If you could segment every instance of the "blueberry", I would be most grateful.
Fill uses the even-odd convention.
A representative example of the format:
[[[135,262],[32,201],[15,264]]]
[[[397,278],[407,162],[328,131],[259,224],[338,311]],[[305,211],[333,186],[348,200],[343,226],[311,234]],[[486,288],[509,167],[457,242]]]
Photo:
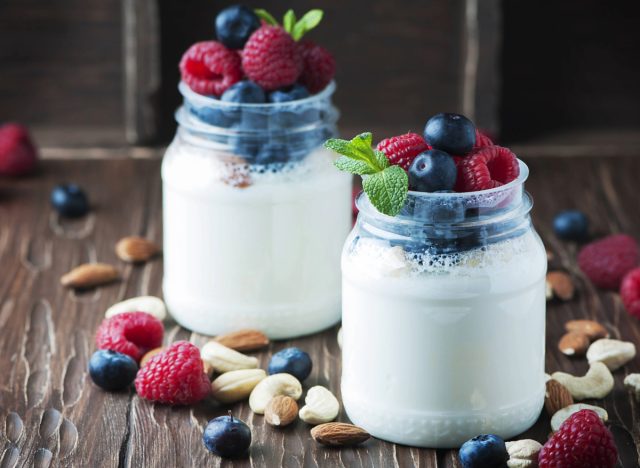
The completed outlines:
[[[51,193],[50,198],[52,206],[57,210],[60,215],[67,217],[80,217],[85,215],[89,210],[89,205],[87,197],[83,190],[77,184],[62,184],[55,187],[54,188]]]
[[[499,436],[488,434],[490,435],[479,435],[465,442],[459,450],[459,458],[464,468],[501,468],[505,466],[509,456],[504,441]]]
[[[553,222],[554,231],[561,239],[578,241],[587,238],[589,224],[588,219],[583,212],[576,210],[565,210],[556,215]]]
[[[217,15],[215,22],[215,28],[217,39],[228,48],[233,49],[242,49],[252,33],[260,27],[260,21],[257,15],[248,7],[241,5],[234,5],[226,8]]]
[[[264,103],[266,100],[266,96],[264,91],[260,86],[253,82],[248,80],[244,80],[234,84],[223,93],[220,100],[226,102],[249,103]]]
[[[441,150],[454,155],[463,156],[470,152],[475,144],[475,127],[472,121],[462,115],[450,113],[441,113],[430,118],[425,127],[424,136],[427,141],[433,148]]]
[[[312,362],[309,355],[300,349],[295,347],[286,348],[274,354],[269,363],[268,370],[269,374],[286,373],[290,374],[297,378],[300,381],[305,380],[310,374],[312,367]]]
[[[410,165],[408,173],[409,179],[409,187],[413,190],[424,192],[431,192],[447,190],[451,190],[456,183],[457,169],[453,158],[443,151],[437,150],[428,150],[419,154]]]
[[[203,433],[203,441],[206,448],[210,451],[222,457],[236,457],[245,455],[251,443],[252,436],[249,427],[242,421],[232,416],[230,411],[228,416],[220,416],[209,421]]]
[[[109,350],[98,350],[91,357],[89,363],[89,373],[94,383],[105,390],[110,391],[115,391],[124,389],[130,385],[135,379],[138,368],[137,362],[129,356],[124,354]]]
[[[262,146],[258,152],[255,160],[255,164],[261,164],[263,165],[281,163],[285,163],[289,161],[289,155],[287,146],[275,143],[269,143]]]
[[[276,103],[289,102],[297,100],[306,98],[310,96],[309,92],[305,86],[298,84],[293,85],[293,86],[271,92],[268,97],[269,102]]]

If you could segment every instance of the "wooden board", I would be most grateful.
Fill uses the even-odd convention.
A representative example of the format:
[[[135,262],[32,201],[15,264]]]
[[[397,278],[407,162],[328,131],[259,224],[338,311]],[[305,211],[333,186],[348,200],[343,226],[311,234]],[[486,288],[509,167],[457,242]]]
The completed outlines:
[[[93,385],[86,372],[88,358],[94,350],[93,335],[107,307],[118,300],[141,294],[161,295],[162,259],[135,268],[118,262],[112,248],[121,236],[137,234],[161,241],[161,187],[158,160],[110,160],[46,161],[41,175],[17,181],[0,180],[0,434],[0,466],[99,466],[103,467],[274,466],[459,467],[454,451],[415,449],[372,440],[361,447],[337,451],[319,447],[309,438],[309,427],[301,422],[284,430],[272,430],[244,404],[232,405],[233,413],[251,425],[254,439],[249,460],[223,461],[205,451],[200,439],[207,420],[227,411],[210,400],[191,408],[174,408],[143,402],[133,391],[107,394]],[[547,371],[564,370],[581,375],[588,368],[584,359],[570,360],[555,349],[565,321],[574,318],[594,318],[605,324],[614,337],[640,343],[640,323],[626,314],[617,294],[596,290],[575,266],[576,245],[556,240],[550,229],[552,216],[557,209],[576,206],[589,212],[595,233],[627,232],[640,239],[640,217],[637,206],[637,177],[640,172],[640,158],[570,158],[530,160],[532,175],[528,187],[535,199],[534,220],[547,246],[556,254],[553,266],[568,269],[578,286],[578,297],[569,303],[550,303],[547,314]],[[625,374],[640,371],[638,359],[615,373],[616,390],[599,404],[607,409],[621,455],[620,467],[637,466],[640,435],[637,404],[622,387]],[[308,350],[314,361],[314,371],[304,385],[322,384],[339,394],[340,354],[334,329],[308,338],[274,343],[268,351],[258,355],[264,367],[271,352],[292,344]],[[75,265],[93,259],[117,264],[124,281],[81,294],[61,289],[58,277]],[[92,214],[79,222],[63,222],[52,213],[47,200],[52,185],[63,180],[75,180],[87,189],[95,206]],[[187,339],[201,345],[205,338],[168,323],[166,340]],[[545,414],[525,436],[544,441],[549,431],[549,418]]]

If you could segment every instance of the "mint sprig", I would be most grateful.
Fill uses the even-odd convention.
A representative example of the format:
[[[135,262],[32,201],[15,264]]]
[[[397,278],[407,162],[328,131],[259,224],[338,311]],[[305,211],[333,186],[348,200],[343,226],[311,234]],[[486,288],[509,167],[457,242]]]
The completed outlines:
[[[304,14],[298,21],[294,12],[291,8],[285,14],[283,18],[282,26],[292,37],[295,41],[299,41],[305,34],[319,25],[323,17],[323,11],[319,9],[313,9]],[[267,11],[263,9],[255,9],[254,11],[258,17],[270,25],[279,26],[278,21]]]
[[[341,155],[334,163],[337,168],[343,171],[363,176],[363,189],[376,209],[382,213],[391,216],[396,216],[404,205],[408,191],[408,178],[404,169],[396,165],[391,165],[385,154],[372,148],[372,135],[369,131],[356,136],[352,140],[330,139],[325,142],[324,146]]]

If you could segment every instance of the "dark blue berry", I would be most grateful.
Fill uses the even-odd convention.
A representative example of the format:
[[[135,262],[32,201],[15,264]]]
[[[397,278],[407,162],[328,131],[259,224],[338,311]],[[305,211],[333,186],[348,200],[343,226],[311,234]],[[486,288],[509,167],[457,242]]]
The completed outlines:
[[[278,90],[271,92],[268,97],[269,102],[276,103],[289,102],[306,98],[310,96],[309,92],[305,86],[298,84],[296,84],[290,87]]]
[[[208,124],[219,127],[230,128],[239,121],[239,110],[204,107],[200,108],[193,108],[192,111],[199,119]]]
[[[290,374],[297,378],[301,382],[308,377],[312,369],[312,362],[309,355],[300,349],[295,347],[286,348],[274,354],[269,363],[268,370],[269,374],[286,373]]]
[[[488,434],[490,435],[479,435],[465,442],[459,450],[459,458],[464,468],[503,468],[509,458],[505,443],[499,436]]]
[[[89,363],[89,373],[94,383],[105,390],[110,391],[115,391],[127,388],[135,379],[138,369],[137,363],[130,356],[110,350],[98,350],[91,357]]]
[[[266,96],[264,91],[260,86],[253,82],[248,80],[244,80],[237,83],[228,88],[221,96],[221,101],[243,103],[264,103],[266,100]]]
[[[260,21],[257,15],[248,7],[241,5],[232,5],[221,11],[217,16],[215,22],[215,27],[217,39],[228,48],[233,49],[242,49],[252,33],[260,27]]]
[[[558,213],[555,217],[553,223],[554,230],[558,237],[567,240],[572,240],[577,241],[586,239],[588,235],[589,222],[587,217],[583,212],[576,210],[568,210]]]
[[[268,143],[260,148],[255,159],[255,164],[267,165],[268,164],[285,163],[289,161],[289,155],[287,146],[282,144],[272,143]]]
[[[50,198],[52,206],[57,210],[60,215],[67,217],[80,217],[85,215],[89,210],[89,205],[87,197],[83,190],[75,184],[62,184],[55,187],[54,188],[51,193]]]
[[[441,113],[430,118],[425,127],[424,136],[426,140],[433,148],[441,150],[454,155],[463,156],[470,152],[475,144],[475,127],[472,121],[460,114],[446,113]]]
[[[234,417],[229,412],[229,416],[220,416],[209,421],[203,433],[203,441],[206,448],[210,451],[222,457],[230,458],[245,455],[251,443],[252,438],[250,428],[242,421]]]
[[[439,150],[428,150],[419,154],[414,160],[408,169],[409,187],[413,190],[424,192],[431,192],[447,190],[451,190],[455,185],[457,173],[457,169],[453,158],[448,154]]]

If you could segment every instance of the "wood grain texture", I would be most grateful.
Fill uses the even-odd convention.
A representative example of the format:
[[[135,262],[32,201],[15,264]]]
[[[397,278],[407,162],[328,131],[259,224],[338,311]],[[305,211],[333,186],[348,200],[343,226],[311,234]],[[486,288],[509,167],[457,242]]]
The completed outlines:
[[[201,466],[248,467],[258,466],[313,467],[459,467],[455,452],[408,448],[372,439],[360,447],[338,451],[317,446],[309,437],[309,427],[301,422],[277,431],[251,412],[245,402],[230,408],[251,426],[254,439],[249,458],[226,462],[206,452],[200,439],[207,419],[226,413],[227,408],[208,400],[192,408],[172,408],[143,401],[132,391],[106,394],[91,383],[86,371],[88,358],[94,350],[93,335],[108,305],[125,298],[143,294],[161,295],[162,258],[138,267],[118,262],[112,247],[124,235],[139,235],[161,242],[161,189],[158,159],[116,159],[110,160],[46,161],[40,175],[15,181],[0,180],[0,319],[0,467],[36,466],[175,467]],[[559,241],[550,230],[553,213],[560,208],[578,207],[588,211],[596,235],[622,231],[640,238],[640,218],[637,207],[637,176],[640,170],[640,158],[578,158],[530,159],[531,177],[527,186],[535,198],[534,221],[548,248],[556,255],[551,267],[568,270],[579,288],[575,300],[566,303],[550,302],[547,313],[547,372],[562,370],[578,374],[587,371],[586,360],[568,358],[555,349],[567,319],[593,318],[606,325],[613,337],[640,343],[640,324],[625,313],[617,294],[595,289],[574,264],[578,245]],[[638,358],[615,373],[616,388],[604,401],[596,402],[608,411],[621,456],[619,467],[637,467],[640,436],[638,405],[621,385],[625,374],[640,371]],[[341,364],[335,329],[308,338],[272,343],[269,349],[256,354],[264,368],[271,353],[293,343],[307,350],[314,360],[314,370],[304,386],[326,385],[339,396]],[[58,287],[59,275],[86,261],[101,261],[116,264],[124,276],[121,282],[80,294]],[[52,214],[47,199],[52,185],[62,180],[75,180],[88,190],[94,209],[91,217],[69,223]],[[166,342],[184,338],[200,345],[207,339],[168,322]],[[535,426],[524,435],[544,442],[550,430],[549,418],[543,414]],[[343,411],[338,420],[347,421]]]

